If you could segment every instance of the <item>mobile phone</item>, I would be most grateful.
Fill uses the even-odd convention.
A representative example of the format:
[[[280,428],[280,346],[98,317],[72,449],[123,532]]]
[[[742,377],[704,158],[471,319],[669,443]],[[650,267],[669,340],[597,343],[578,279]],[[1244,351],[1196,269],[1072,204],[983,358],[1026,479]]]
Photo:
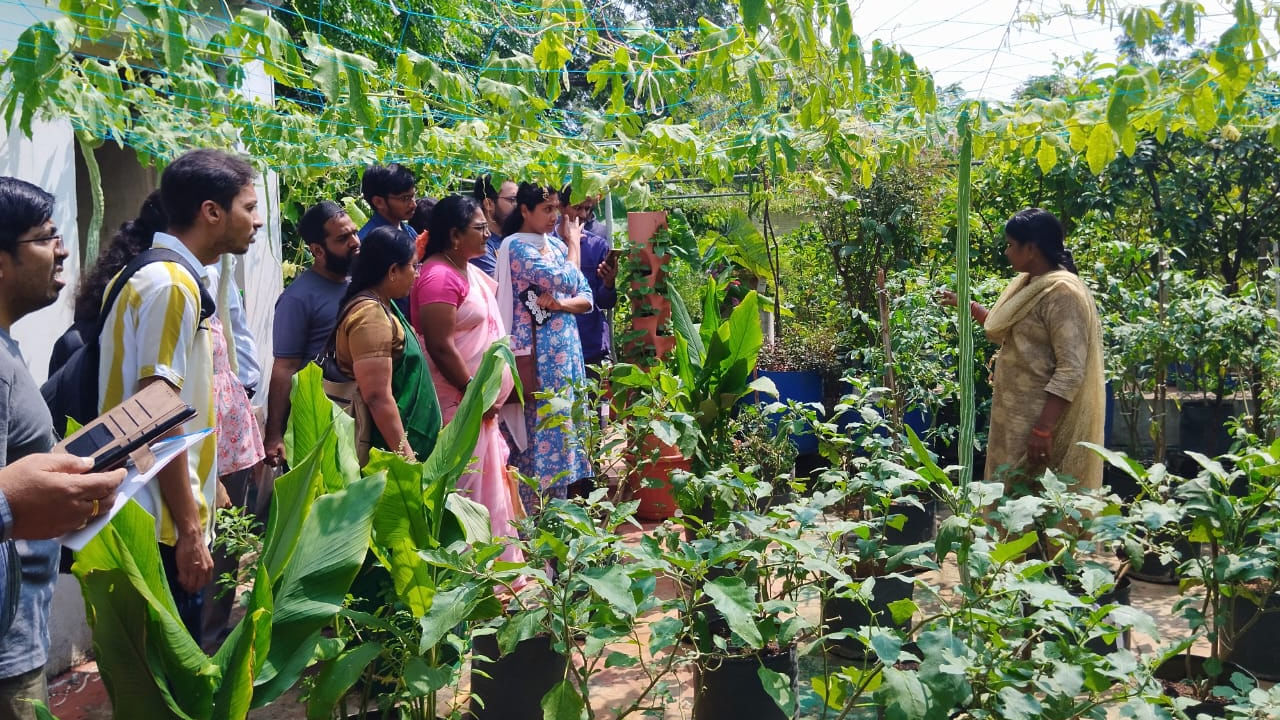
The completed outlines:
[[[610,249],[605,262],[616,267],[620,258],[624,251],[620,248],[615,247]]]

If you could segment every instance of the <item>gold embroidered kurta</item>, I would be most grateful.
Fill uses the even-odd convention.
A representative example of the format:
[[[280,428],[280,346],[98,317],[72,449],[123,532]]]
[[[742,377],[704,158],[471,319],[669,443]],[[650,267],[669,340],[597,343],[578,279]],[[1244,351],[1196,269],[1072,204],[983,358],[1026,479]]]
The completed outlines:
[[[1102,484],[1102,459],[1079,442],[1103,443],[1105,400],[1100,323],[1092,296],[1082,281],[1072,273],[1061,270],[1033,278],[1023,273],[1013,280],[992,309],[984,328],[989,338],[1000,345],[993,376],[993,396],[985,478],[989,481],[1033,481],[1048,467],[1073,486],[1096,488]],[[1029,435],[1044,406],[1047,392],[1069,402],[1053,432],[1052,448],[1047,464],[1029,462],[1025,454]]]

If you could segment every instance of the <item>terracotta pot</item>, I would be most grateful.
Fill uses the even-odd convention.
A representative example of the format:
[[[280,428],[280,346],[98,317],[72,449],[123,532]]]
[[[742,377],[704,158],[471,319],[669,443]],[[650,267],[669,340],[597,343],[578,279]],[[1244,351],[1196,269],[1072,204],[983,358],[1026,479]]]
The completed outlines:
[[[639,454],[632,455],[628,464],[632,469],[628,476],[628,482],[632,498],[641,501],[635,516],[641,520],[654,521],[664,520],[673,516],[677,508],[673,487],[669,478],[675,470],[690,470],[691,461],[683,457],[677,449],[649,436],[643,443]],[[655,449],[659,452],[656,460],[642,464],[641,460],[649,458]],[[651,481],[657,481],[658,487],[645,487],[656,483]]]
[[[667,214],[663,211],[653,211],[651,212],[627,212],[627,219],[628,237],[634,244],[649,240],[660,228],[667,226]]]
[[[647,316],[637,317],[633,319],[633,325],[634,329],[644,332],[656,334],[663,323],[663,318],[659,315]]]
[[[659,229],[667,225],[667,216],[665,212],[647,212],[643,213],[627,213],[628,236],[633,246],[632,259],[636,267],[649,270],[647,274],[635,277],[631,280],[632,290],[653,289],[665,282],[666,273],[663,266],[670,260],[669,256],[660,257],[654,250],[652,239]],[[675,338],[659,335],[656,330],[670,318],[670,303],[666,298],[650,293],[637,302],[637,309],[648,308],[654,311],[653,315],[635,318],[633,328],[646,334],[624,346],[628,354],[639,357],[646,355],[647,348],[652,347],[656,358],[661,359],[672,351],[675,346]]]
[[[656,320],[658,326],[670,319],[672,313],[670,300],[657,295],[649,295],[637,301],[634,307],[634,327],[641,328],[639,321]]]

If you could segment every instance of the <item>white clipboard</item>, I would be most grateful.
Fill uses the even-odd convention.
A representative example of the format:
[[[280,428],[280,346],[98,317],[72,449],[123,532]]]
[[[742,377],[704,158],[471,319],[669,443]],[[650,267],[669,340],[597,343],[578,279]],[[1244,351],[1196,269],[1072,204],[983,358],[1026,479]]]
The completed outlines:
[[[59,539],[61,544],[78,552],[109,523],[111,519],[165,467],[179,455],[214,431],[211,427],[201,431],[158,441],[149,446],[156,460],[146,473],[139,472],[131,460],[126,466],[127,474],[116,493],[114,502],[110,508],[92,520],[83,528],[66,534]],[[151,506],[150,493],[145,493],[137,498],[140,504],[154,516],[157,509]]]

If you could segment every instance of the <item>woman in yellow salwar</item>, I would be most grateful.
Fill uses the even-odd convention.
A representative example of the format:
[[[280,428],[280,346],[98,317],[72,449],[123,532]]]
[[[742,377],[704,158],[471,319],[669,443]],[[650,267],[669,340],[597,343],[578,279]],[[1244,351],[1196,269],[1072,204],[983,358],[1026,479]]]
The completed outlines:
[[[993,396],[985,476],[988,481],[1003,481],[1008,492],[1020,485],[1031,487],[1048,468],[1074,488],[1098,488],[1102,481],[1102,459],[1079,442],[1103,444],[1105,397],[1100,323],[1093,297],[1077,273],[1071,253],[1065,246],[1065,231],[1056,216],[1042,209],[1033,208],[1016,213],[1005,225],[1006,255],[1017,274],[990,310],[973,301],[969,310],[991,340],[999,346],[993,377]],[[942,302],[955,305],[955,294],[945,293]]]

